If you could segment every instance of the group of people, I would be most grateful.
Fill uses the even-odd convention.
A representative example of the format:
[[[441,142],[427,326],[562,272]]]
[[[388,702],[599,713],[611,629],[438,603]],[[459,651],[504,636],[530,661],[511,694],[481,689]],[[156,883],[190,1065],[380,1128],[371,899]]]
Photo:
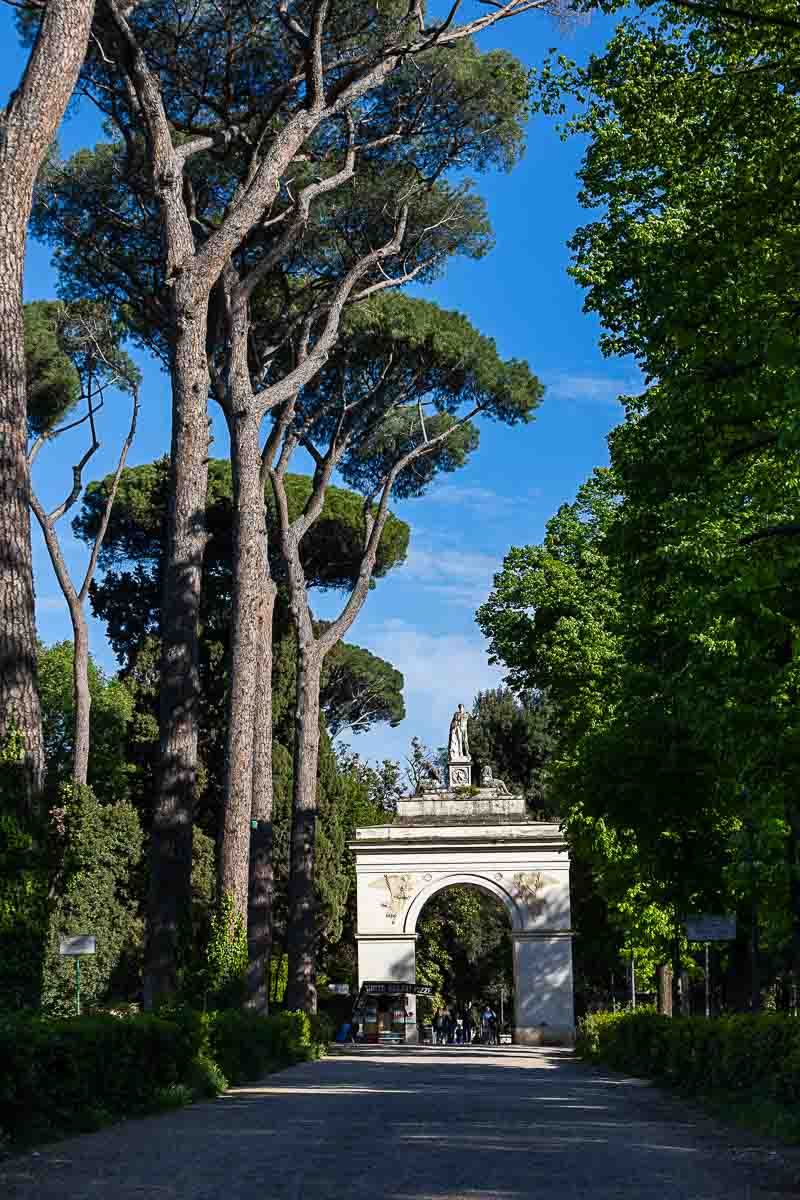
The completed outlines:
[[[493,1045],[498,1043],[498,1031],[496,1014],[488,1003],[482,1010],[477,1004],[460,1010],[456,1006],[441,1009],[435,1013],[432,1024],[435,1045],[463,1045],[473,1043]]]

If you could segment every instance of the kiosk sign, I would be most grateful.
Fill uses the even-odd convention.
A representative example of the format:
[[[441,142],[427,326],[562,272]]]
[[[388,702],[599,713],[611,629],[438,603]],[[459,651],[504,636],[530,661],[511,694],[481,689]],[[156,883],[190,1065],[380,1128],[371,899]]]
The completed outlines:
[[[425,996],[433,994],[433,986],[409,982],[399,981],[367,981],[362,985],[361,992],[366,995],[421,995]]]
[[[684,923],[686,930],[687,940],[692,942],[734,941],[736,937],[736,914],[722,915],[702,914],[694,917],[687,917]]]

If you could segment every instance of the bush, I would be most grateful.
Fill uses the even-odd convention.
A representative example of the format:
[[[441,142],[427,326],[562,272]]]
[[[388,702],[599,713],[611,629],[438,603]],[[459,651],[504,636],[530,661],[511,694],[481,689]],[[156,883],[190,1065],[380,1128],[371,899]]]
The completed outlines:
[[[57,1019],[25,1015],[0,1016],[0,1143],[43,1140],[92,1130],[112,1120],[219,1095],[229,1083],[257,1078],[271,1070],[316,1057],[321,1049],[314,1041],[308,1016],[297,1011],[264,1016],[238,1011],[203,1013],[188,1009],[178,1009],[153,1015],[103,1016]]]
[[[121,1020],[110,1016],[58,1019],[16,1016],[0,1019],[0,1130],[11,1140],[34,1139],[90,1130],[109,1120],[158,1108],[159,1095],[182,1081],[187,1074],[192,1055],[175,1025],[155,1017],[143,1016]]]
[[[784,1014],[738,1015],[709,1020],[701,1017],[670,1018],[648,1011],[590,1014],[579,1023],[576,1049],[582,1057],[634,1074],[665,1080],[697,1093],[729,1094],[744,1097],[758,1095],[786,1106],[800,1103],[800,1021]]]
[[[320,1054],[324,1053],[325,1049],[334,1039],[337,1026],[335,1020],[329,1013],[319,1012],[310,1018],[311,1039]],[[352,1010],[352,1000],[348,1005],[348,1009]]]
[[[232,1084],[259,1078],[278,1066],[309,1060],[316,1056],[309,1018],[304,1012],[284,1012],[266,1016],[240,1011],[228,1010],[210,1015],[210,1040],[212,1057]]]

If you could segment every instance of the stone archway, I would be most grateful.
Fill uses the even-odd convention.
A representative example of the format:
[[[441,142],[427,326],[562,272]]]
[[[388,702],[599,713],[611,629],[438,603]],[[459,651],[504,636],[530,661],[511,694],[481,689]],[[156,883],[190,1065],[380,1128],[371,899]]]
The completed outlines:
[[[437,794],[400,801],[395,824],[357,829],[354,843],[357,882],[359,981],[415,980],[416,924],[424,904],[433,894],[455,883],[470,883],[492,893],[503,903],[511,921],[515,991],[515,1042],[522,1044],[570,1044],[574,1036],[568,851],[557,825],[526,820],[522,798],[491,793],[491,789],[482,789],[467,797],[441,790]],[[410,1041],[416,1037],[416,1023],[410,1027]],[[408,997],[409,1008],[415,1013],[414,997]]]

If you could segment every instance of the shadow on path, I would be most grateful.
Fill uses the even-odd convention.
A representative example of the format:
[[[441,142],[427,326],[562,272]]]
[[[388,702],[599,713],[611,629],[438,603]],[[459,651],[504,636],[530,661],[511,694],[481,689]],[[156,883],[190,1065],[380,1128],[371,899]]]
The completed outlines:
[[[0,1171],[0,1195],[19,1200],[149,1200],[381,1200],[574,1200],[669,1196],[670,1200],[778,1200],[799,1194],[780,1155],[762,1146],[745,1145],[746,1135],[730,1134],[643,1081],[590,1069],[574,1061],[569,1051],[477,1047],[377,1049],[360,1047],[271,1076],[262,1083],[233,1089],[215,1101],[170,1114],[130,1122],[8,1161]]]

